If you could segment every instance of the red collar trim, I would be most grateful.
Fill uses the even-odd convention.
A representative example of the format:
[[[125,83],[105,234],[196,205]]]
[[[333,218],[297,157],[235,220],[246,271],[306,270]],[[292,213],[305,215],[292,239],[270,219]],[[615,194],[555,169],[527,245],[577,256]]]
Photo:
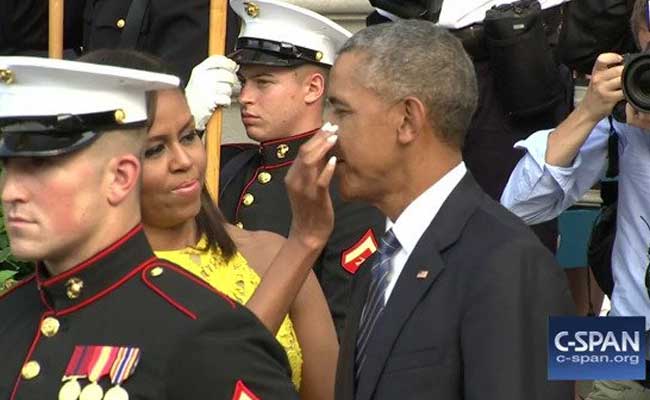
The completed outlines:
[[[122,237],[112,244],[85,261],[62,273],[53,277],[43,280],[39,274],[36,274],[36,279],[40,286],[47,287],[57,283],[76,274],[87,267],[96,263],[109,255],[131,238],[136,234],[143,230],[143,225],[139,223]]]
[[[260,145],[262,147],[273,145],[281,143],[290,143],[294,141],[304,139],[304,138],[315,134],[320,128],[320,127],[313,130],[303,133],[282,138],[261,142]]]

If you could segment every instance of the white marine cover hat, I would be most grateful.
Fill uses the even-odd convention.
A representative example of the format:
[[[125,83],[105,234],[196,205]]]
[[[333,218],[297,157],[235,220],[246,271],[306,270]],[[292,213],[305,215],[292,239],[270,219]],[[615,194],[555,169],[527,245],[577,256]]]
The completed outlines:
[[[18,156],[45,157],[69,153],[92,143],[102,131],[114,129],[146,126],[148,119],[148,92],[178,87],[179,79],[175,76],[138,70],[80,62],[33,57],[0,56],[0,157],[14,157]]]
[[[327,18],[310,10],[286,2],[275,0],[230,0],[230,7],[242,18],[243,24],[235,50],[229,57],[241,64],[256,64],[276,66],[292,66],[308,63],[312,63],[327,66],[333,65],[337,52],[352,34],[344,28]]]

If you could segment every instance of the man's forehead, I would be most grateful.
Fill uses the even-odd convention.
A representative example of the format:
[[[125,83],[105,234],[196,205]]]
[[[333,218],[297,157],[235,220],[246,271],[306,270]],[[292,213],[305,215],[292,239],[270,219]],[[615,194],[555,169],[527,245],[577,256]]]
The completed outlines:
[[[337,59],[330,72],[330,85],[334,84],[337,82],[346,82],[346,84],[358,81],[360,77],[359,73],[362,67],[360,63],[362,61],[360,56],[355,53],[342,53]]]
[[[285,74],[294,70],[292,68],[272,66],[251,64],[252,65],[242,65],[238,71],[238,75],[247,78],[264,75],[274,76],[275,75]]]

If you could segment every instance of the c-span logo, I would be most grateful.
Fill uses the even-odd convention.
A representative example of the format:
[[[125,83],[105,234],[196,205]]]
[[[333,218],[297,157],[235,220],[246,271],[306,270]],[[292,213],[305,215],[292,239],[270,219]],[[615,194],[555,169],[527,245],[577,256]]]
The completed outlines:
[[[645,317],[550,317],[549,324],[548,351],[548,380],[628,380],[645,379]]]

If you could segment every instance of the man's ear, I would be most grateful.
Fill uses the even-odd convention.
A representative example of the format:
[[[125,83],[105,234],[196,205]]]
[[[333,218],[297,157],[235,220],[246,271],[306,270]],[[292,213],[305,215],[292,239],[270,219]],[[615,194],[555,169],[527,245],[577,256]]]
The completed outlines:
[[[304,82],[305,94],[304,100],[306,104],[312,104],[319,101],[323,98],[326,90],[326,79],[323,73],[319,71],[313,71],[306,75]]]
[[[124,201],[130,193],[139,188],[141,166],[140,161],[134,154],[124,154],[113,158],[109,161],[107,169],[107,198],[110,204],[114,206],[118,205]]]
[[[416,97],[410,96],[403,99],[397,107],[398,117],[400,119],[397,134],[398,132],[398,142],[404,144],[408,144],[416,140],[423,131],[427,123],[427,112],[426,107],[421,100]]]

